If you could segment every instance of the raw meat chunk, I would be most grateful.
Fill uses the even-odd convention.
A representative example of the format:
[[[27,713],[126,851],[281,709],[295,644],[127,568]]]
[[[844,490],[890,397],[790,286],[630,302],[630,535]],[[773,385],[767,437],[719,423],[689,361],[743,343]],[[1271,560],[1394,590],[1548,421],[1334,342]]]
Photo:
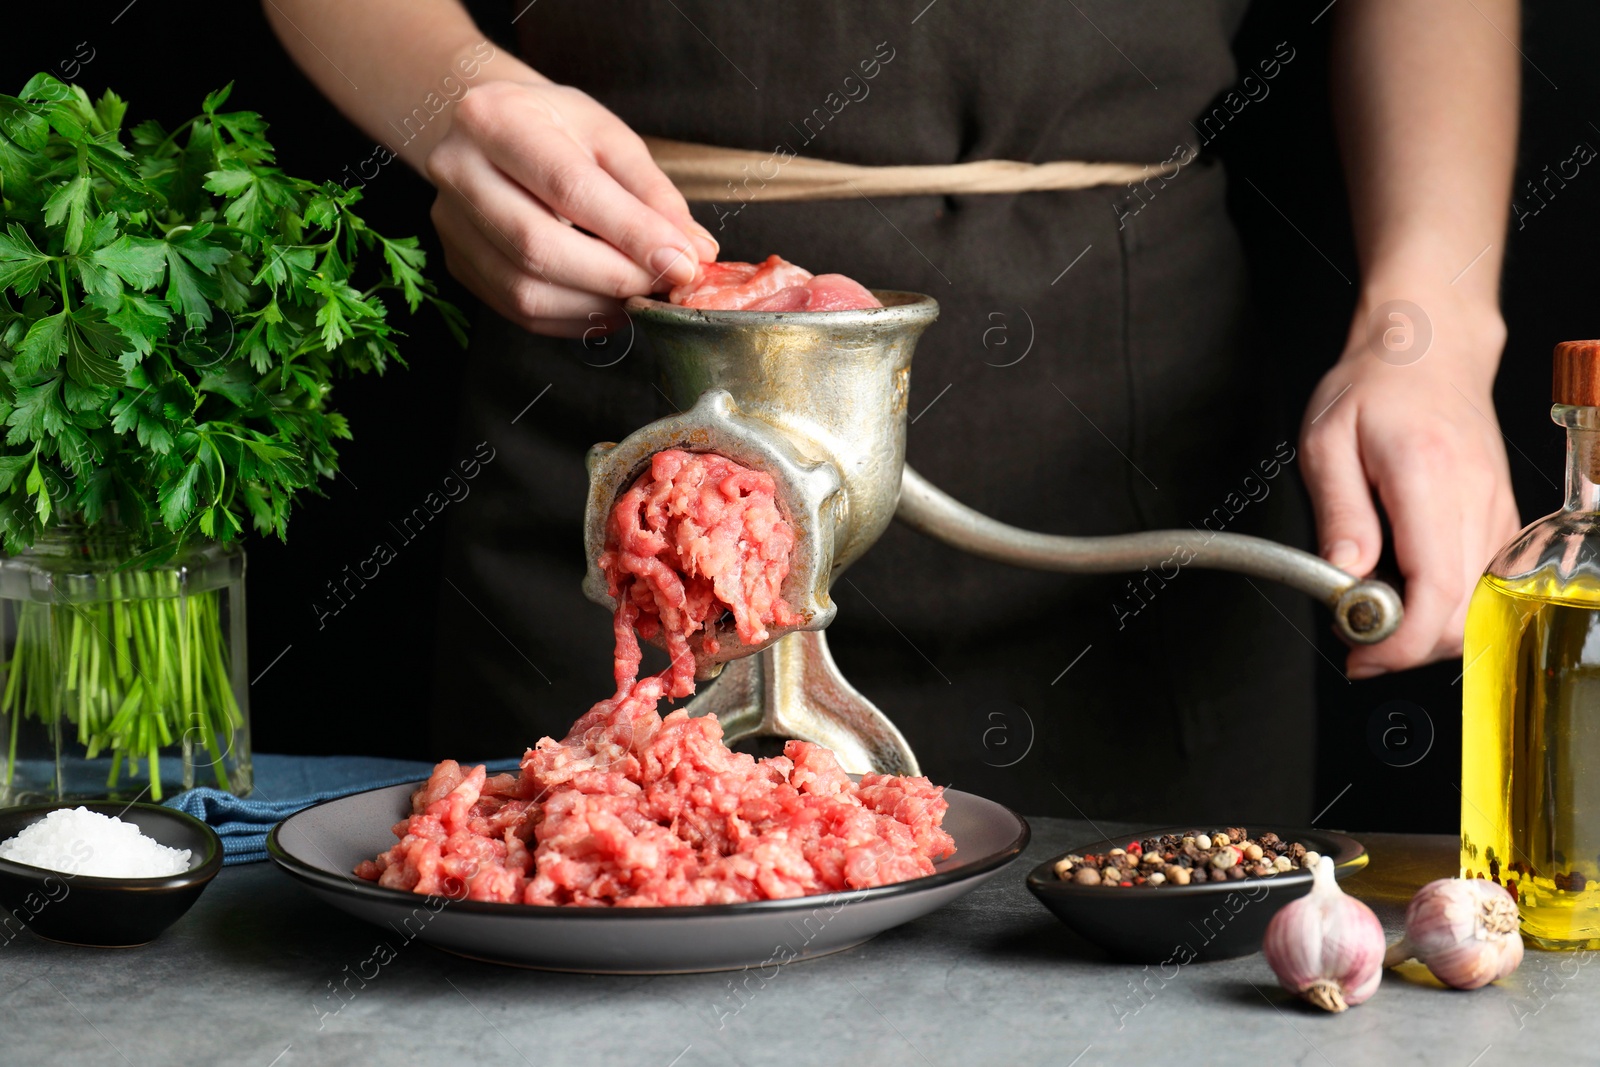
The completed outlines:
[[[810,272],[773,255],[761,264],[733,262],[700,264],[696,280],[673,288],[668,296],[671,303],[700,308],[739,309],[791,287],[804,287],[812,278]]]
[[[829,274],[815,276],[773,254],[762,264],[732,262],[702,264],[694,281],[673,288],[668,297],[672,303],[695,308],[762,311],[829,311],[882,307],[881,303],[864,287],[843,275]]]

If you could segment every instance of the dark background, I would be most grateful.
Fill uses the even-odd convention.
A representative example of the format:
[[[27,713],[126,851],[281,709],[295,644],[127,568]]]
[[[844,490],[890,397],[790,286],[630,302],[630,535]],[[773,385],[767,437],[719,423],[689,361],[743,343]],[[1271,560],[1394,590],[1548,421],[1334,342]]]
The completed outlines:
[[[451,471],[458,367],[463,357],[435,316],[425,313],[406,323],[410,369],[342,384],[335,395],[357,435],[343,450],[344,475],[295,513],[288,544],[256,540],[250,545],[250,653],[255,744],[260,751],[355,752],[428,758],[419,741],[432,687],[436,605],[441,592],[442,524],[432,524],[339,614],[319,622],[312,605],[345,566],[366,557],[391,520],[409,511]],[[1272,54],[1281,40],[1299,53],[1272,84],[1271,95],[1246,107],[1214,141],[1234,177],[1230,202],[1255,264],[1256,329],[1264,354],[1285,369],[1288,403],[1295,411],[1342,346],[1357,292],[1336,276],[1358,277],[1328,112],[1326,0],[1255,5],[1235,45],[1241,68]],[[96,94],[109,85],[131,101],[130,124],[152,116],[170,125],[195,112],[204,93],[233,79],[232,105],[266,115],[285,170],[313,179],[334,179],[372,154],[373,142],[334,113],[283,54],[256,5],[173,0],[115,0],[52,8],[30,26],[10,12],[0,63],[0,85],[13,92],[35,71],[47,70]],[[1328,665],[1319,676],[1318,799],[1330,807],[1321,825],[1454,832],[1459,807],[1460,665],[1458,661],[1365,682],[1348,683]],[[1509,238],[1503,297],[1510,337],[1497,386],[1497,402],[1522,514],[1527,521],[1559,506],[1563,437],[1548,421],[1549,352],[1556,341],[1600,333],[1589,263],[1600,236],[1600,176],[1591,165]],[[1523,181],[1571,156],[1577,142],[1600,147],[1600,80],[1589,44],[1600,37],[1600,9],[1591,4],[1532,3],[1524,11],[1524,119],[1517,184],[1521,201],[1533,207]],[[431,189],[396,161],[366,185],[365,215],[384,234],[420,234],[447,295],[474,313],[471,299],[444,274],[427,217]],[[498,3],[470,3],[486,30],[501,40],[508,12]],[[1324,633],[1322,652],[1342,665],[1342,647]]]

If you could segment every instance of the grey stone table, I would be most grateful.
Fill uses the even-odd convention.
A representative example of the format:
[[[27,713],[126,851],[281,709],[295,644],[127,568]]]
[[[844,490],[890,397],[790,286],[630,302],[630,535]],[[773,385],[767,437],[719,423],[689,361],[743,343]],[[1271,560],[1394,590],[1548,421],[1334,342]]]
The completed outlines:
[[[847,952],[767,972],[656,977],[594,977],[502,968],[460,959],[343,916],[265,863],[225,869],[190,913],[152,946],[129,950],[93,950],[54,944],[25,933],[0,946],[0,1065],[222,1065],[282,1067],[304,1064],[622,1064],[644,1067],[765,1064],[1163,1064],[1439,1065],[1477,1067],[1516,1063],[1594,1063],[1600,1055],[1600,967],[1588,966],[1594,954],[1530,954],[1519,972],[1498,986],[1466,994],[1443,989],[1415,965],[1386,977],[1374,1000],[1338,1016],[1323,1015],[1280,992],[1261,956],[1167,970],[1111,963],[1060,926],[1024,889],[1023,874],[1037,861],[1099,835],[1084,823],[1039,818],[1027,857],[962,901]],[[1453,868],[1449,838],[1360,835],[1374,855],[1370,868],[1345,884],[1375,906],[1393,936],[1412,888]],[[379,966],[377,947],[387,940],[395,958]]]

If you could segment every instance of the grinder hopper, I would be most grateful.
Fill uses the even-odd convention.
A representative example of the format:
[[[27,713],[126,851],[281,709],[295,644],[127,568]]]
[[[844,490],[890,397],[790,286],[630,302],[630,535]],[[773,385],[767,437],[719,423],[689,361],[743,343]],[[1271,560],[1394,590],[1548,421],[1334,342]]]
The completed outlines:
[[[878,538],[896,514],[915,529],[968,552],[1019,566],[1058,571],[1136,571],[1183,553],[1193,566],[1237,571],[1292,585],[1330,605],[1339,631],[1349,642],[1374,643],[1391,633],[1400,620],[1400,598],[1383,582],[1356,579],[1310,554],[1248,535],[1156,530],[1108,537],[1076,538],[1034,533],[1003,525],[950,498],[904,464],[910,364],[916,340],[938,315],[937,302],[918,293],[876,292],[883,308],[824,312],[758,312],[691,309],[641,298],[630,299],[626,310],[657,351],[666,395],[680,411],[641,428],[618,444],[598,443],[588,454],[590,488],[585,519],[586,596],[614,608],[597,561],[604,547],[606,520],[615,501],[647,467],[654,453],[671,448],[717,453],[773,476],[780,508],[797,533],[783,595],[804,621],[795,627],[773,628],[769,640],[756,648],[743,643],[728,620],[717,624],[718,654],[697,659],[697,677],[716,680],[688,705],[689,714],[717,713],[729,742],[749,736],[797,737],[827,746],[851,772],[919,773],[916,758],[896,726],[841,676],[821,632],[836,612],[829,591],[834,580]]]

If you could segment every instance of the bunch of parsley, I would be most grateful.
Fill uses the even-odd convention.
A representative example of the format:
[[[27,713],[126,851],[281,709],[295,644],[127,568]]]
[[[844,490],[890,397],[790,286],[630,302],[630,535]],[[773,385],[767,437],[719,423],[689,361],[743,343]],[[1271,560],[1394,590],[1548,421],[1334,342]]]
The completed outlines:
[[[249,111],[221,112],[232,85],[207,96],[200,115],[171,131],[150,120],[123,134],[126,103],[109,90],[96,103],[80,88],[39,73],[14,97],[0,95],[0,420],[6,432],[0,455],[0,535],[8,552],[20,551],[53,521],[120,522],[148,561],[165,558],[194,537],[231,541],[249,524],[283,538],[294,495],[337,473],[337,440],[350,438],[346,420],[328,405],[334,378],[402,362],[381,291],[397,291],[413,313],[425,300],[435,305],[463,342],[461,316],[422,275],[424,255],[415,238],[389,239],[373,231],[352,211],[361,191],[292,177],[277,168],[262,117]]]

